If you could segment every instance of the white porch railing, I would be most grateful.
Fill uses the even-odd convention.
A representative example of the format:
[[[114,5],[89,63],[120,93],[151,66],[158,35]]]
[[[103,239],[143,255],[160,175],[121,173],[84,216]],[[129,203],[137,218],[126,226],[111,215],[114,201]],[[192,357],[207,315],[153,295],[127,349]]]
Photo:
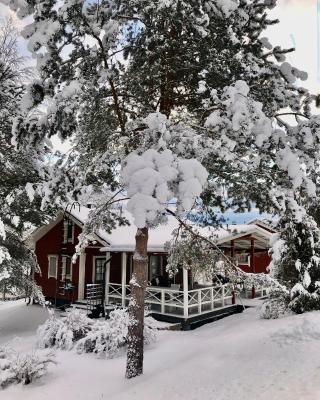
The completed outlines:
[[[232,305],[232,289],[228,284],[221,286],[215,286],[190,290],[185,293],[181,290],[177,290],[169,288],[157,287],[147,287],[145,295],[145,303],[149,305],[152,311],[166,315],[190,317],[200,315],[214,310],[220,308],[226,307]],[[124,305],[128,305],[130,297],[130,286],[125,284],[125,296],[122,292],[122,284],[110,283],[108,286],[106,302]],[[125,298],[125,304],[122,303]]]

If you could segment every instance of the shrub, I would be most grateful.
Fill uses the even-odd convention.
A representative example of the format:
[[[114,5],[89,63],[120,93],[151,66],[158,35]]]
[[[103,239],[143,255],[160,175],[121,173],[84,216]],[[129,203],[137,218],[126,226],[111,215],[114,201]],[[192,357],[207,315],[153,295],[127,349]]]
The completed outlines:
[[[290,310],[294,312],[294,313],[301,314],[307,312],[316,310],[320,310],[320,296],[317,292],[311,293],[307,292],[297,294],[293,293],[291,302],[290,302],[289,306]]]
[[[7,349],[2,348],[0,351],[0,387],[5,388],[11,384],[17,383],[21,383],[26,385],[43,376],[47,371],[47,367],[49,363],[55,363],[53,353],[39,354],[34,353],[30,354],[24,354],[16,353],[11,349],[5,348]]]
[[[53,347],[65,350],[70,350],[75,347],[79,354],[92,352],[101,357],[113,358],[125,347],[127,343],[128,325],[129,321],[128,314],[126,309],[117,309],[111,312],[109,320],[99,320],[93,321],[80,311],[73,309],[67,313],[67,317],[58,318],[51,310],[50,317],[38,330],[38,346],[41,348]],[[145,322],[144,337],[146,345],[155,341],[155,329],[152,325],[152,317],[146,317]]]
[[[260,317],[264,319],[276,319],[283,316],[289,312],[290,295],[288,290],[283,287],[278,286],[274,288],[270,291],[269,297],[263,304],[260,310]]]
[[[78,353],[88,352],[92,352],[101,357],[104,356],[108,358],[113,358],[125,347],[127,343],[128,325],[129,321],[128,314],[126,309],[118,309],[111,312],[109,320],[103,321],[97,321],[92,325],[91,330],[86,336],[78,341],[76,348]],[[149,344],[155,340],[155,335],[154,330],[145,323],[144,336],[145,344]]]
[[[91,330],[86,336],[78,341],[76,348],[78,353],[89,352],[93,352],[100,356],[105,355],[109,358],[113,358],[119,351],[122,348],[126,345],[128,329],[128,315],[125,309],[119,309],[111,312],[110,315],[110,319],[105,321],[97,321],[92,325]]]
[[[57,317],[53,310],[49,310],[50,316],[46,322],[38,328],[37,335],[38,333],[38,347],[43,348],[53,347],[65,350],[69,350],[73,348],[74,343],[85,336],[90,329],[92,322],[84,313],[76,309],[70,309],[65,317]]]

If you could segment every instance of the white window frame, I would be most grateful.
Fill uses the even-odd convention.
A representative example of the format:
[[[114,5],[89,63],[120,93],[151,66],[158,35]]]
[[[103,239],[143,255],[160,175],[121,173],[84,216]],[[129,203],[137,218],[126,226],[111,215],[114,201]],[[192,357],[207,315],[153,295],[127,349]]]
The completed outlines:
[[[58,269],[58,255],[56,254],[48,254],[48,280],[49,278],[53,278],[57,279]],[[55,258],[55,275],[51,275],[50,272],[50,258]]]
[[[75,223],[70,219],[64,219],[63,224],[63,230],[64,228],[63,235],[63,242],[64,244],[69,243],[74,243],[74,239]],[[70,221],[72,224],[72,234],[71,238],[68,238],[68,227]]]
[[[93,260],[92,263],[92,282],[93,284],[96,283],[95,280],[95,271],[96,263],[95,265],[96,259],[103,259],[105,263],[106,259],[106,257],[100,256],[93,256],[92,259]]]
[[[235,257],[238,265],[246,265],[250,266],[250,257],[251,257],[249,253],[244,253],[246,254],[248,258],[247,257],[247,262],[240,262],[238,258],[237,259],[237,255],[239,255],[239,253],[236,253]]]
[[[66,260],[70,257],[62,256],[62,281],[65,281],[66,279],[72,281],[73,270],[73,266],[72,259],[70,259],[70,275],[67,276],[66,273]]]
[[[72,234],[71,238],[67,238],[68,242],[68,243],[72,243],[73,245],[74,241],[74,235],[75,225],[73,221],[71,221],[72,225]]]

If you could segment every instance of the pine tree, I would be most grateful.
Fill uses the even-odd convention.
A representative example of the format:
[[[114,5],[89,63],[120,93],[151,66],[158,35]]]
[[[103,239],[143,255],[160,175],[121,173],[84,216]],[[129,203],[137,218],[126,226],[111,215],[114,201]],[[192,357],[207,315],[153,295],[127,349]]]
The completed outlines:
[[[273,248],[273,261],[271,265],[271,271],[282,284],[289,290],[290,296],[287,307],[296,313],[301,313],[314,310],[319,310],[320,306],[320,265],[319,261],[320,247],[320,230],[313,218],[305,213],[302,208],[299,213],[293,213],[289,208],[286,215],[281,218],[280,227],[279,239],[275,244]]]
[[[188,177],[182,161],[195,159],[201,162],[209,172],[209,184],[201,198],[209,212],[218,205],[223,211],[230,206],[242,211],[255,202],[261,210],[281,214],[296,210],[299,200],[302,205],[317,194],[317,170],[314,161],[318,155],[317,118],[310,115],[310,104],[313,99],[306,89],[296,86],[297,79],[306,79],[306,75],[285,61],[287,50],[272,46],[261,34],[266,27],[277,22],[268,19],[266,12],[276,4],[276,0],[213,0],[173,1],[127,0],[85,2],[80,0],[64,1],[6,1],[21,17],[32,13],[34,22],[25,28],[24,35],[37,62],[40,79],[32,84],[24,101],[25,111],[34,110],[16,123],[17,140],[27,146],[36,145],[42,155],[46,140],[56,133],[62,138],[73,137],[73,151],[57,162],[51,180],[46,186],[44,202],[52,198],[81,198],[89,193],[100,193],[86,232],[101,226],[110,231],[116,222],[125,223],[111,207],[125,188],[130,198],[128,208],[134,215],[137,227],[137,250],[134,262],[134,274],[131,287],[133,299],[129,308],[132,321],[129,344],[127,377],[142,374],[143,293],[146,281],[143,270],[146,264],[148,229],[160,221],[169,195],[178,194],[178,211],[189,209],[203,187],[205,175],[198,164],[190,164],[191,178],[197,190],[188,194],[185,185]],[[283,117],[285,107],[297,119],[296,126],[290,126]],[[35,112],[44,101],[48,104],[46,115],[36,119]],[[221,186],[226,188],[229,200],[225,201],[221,193]],[[144,187],[146,178],[150,179],[152,191]],[[168,168],[169,176],[160,168],[163,161]],[[122,162],[122,180],[119,180],[119,166]],[[310,132],[306,142],[305,131]]]
[[[26,232],[43,222],[40,216],[34,209],[29,200],[26,188],[27,184],[38,179],[38,175],[34,166],[33,154],[26,152],[22,149],[16,150],[12,143],[12,129],[15,118],[19,116],[19,104],[25,90],[24,82],[29,76],[29,70],[24,64],[24,60],[19,56],[17,46],[18,33],[14,27],[12,20],[8,19],[0,27],[0,166],[0,198],[1,202],[0,221],[0,291],[5,299],[6,293],[25,293],[30,296],[41,297],[41,292],[33,282],[32,273],[38,268],[35,257],[24,241],[26,237]]]

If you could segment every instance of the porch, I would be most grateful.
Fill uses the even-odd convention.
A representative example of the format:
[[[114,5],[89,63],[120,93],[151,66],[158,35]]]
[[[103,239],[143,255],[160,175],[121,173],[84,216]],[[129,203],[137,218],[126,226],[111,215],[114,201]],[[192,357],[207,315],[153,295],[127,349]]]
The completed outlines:
[[[194,317],[233,306],[234,300],[231,287],[228,285],[216,286],[187,290],[186,291],[170,287],[147,286],[145,294],[145,303],[153,314],[157,314],[165,316],[174,317],[185,320],[191,317]],[[112,304],[124,307],[128,305],[130,298],[130,286],[126,284],[123,288],[122,284],[110,283],[106,295],[106,304]]]

